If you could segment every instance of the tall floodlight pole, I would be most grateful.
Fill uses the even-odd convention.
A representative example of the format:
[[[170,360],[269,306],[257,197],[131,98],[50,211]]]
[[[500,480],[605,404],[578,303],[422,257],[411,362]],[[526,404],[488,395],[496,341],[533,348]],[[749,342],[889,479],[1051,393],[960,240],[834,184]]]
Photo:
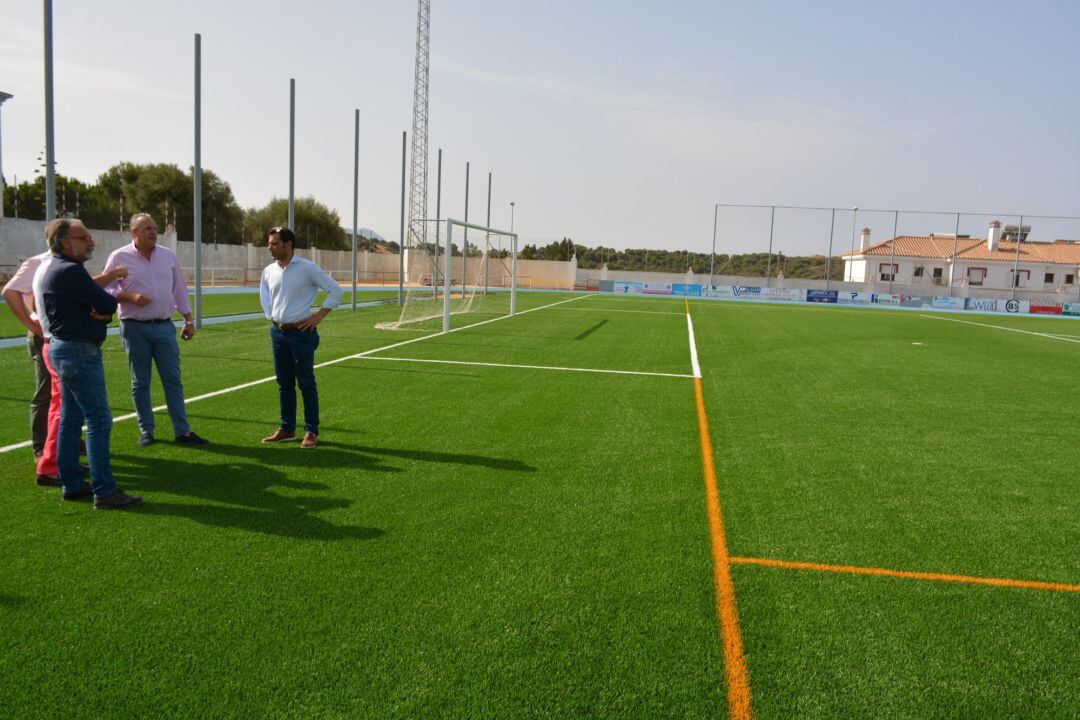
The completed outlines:
[[[709,286],[712,287],[714,279],[715,259],[715,249],[717,233],[718,207],[719,207],[719,203],[714,206],[714,224],[712,240],[712,244],[710,264],[710,275]]]
[[[771,284],[771,275],[772,251],[774,232],[775,206],[771,207],[770,223],[769,246],[768,257],[767,262],[766,285],[768,288]]]
[[[357,299],[357,264],[358,242],[357,236],[358,228],[358,175],[359,153],[359,129],[360,113],[359,109],[355,109],[354,116],[354,186],[352,240],[352,310],[356,311]]]
[[[402,131],[401,190],[399,238],[400,243],[399,252],[398,304],[403,306],[404,300],[404,288],[406,241],[405,229],[406,215],[406,175],[407,153],[407,131]]]
[[[954,286],[956,271],[956,262],[958,250],[958,243],[960,220],[960,213],[957,212],[954,236],[954,244],[950,268],[950,296],[954,295]]]
[[[835,218],[835,209],[831,209],[831,214],[829,244],[826,267],[826,290],[830,290],[831,274],[831,264]]]
[[[442,149],[438,149],[437,170],[436,209],[436,223],[433,287],[436,298],[438,294],[439,269],[438,264],[440,248],[441,201],[441,181],[442,159]]]
[[[488,269],[490,265],[490,233],[488,233],[485,239],[486,244],[485,251],[485,256],[487,259],[485,263],[484,274],[484,288],[485,296],[488,292],[489,286],[489,278]],[[491,205],[492,183],[492,173],[489,171],[488,176],[487,203],[487,209],[485,227],[491,228]]]
[[[290,79],[289,135],[289,175],[288,184],[289,188],[288,207],[288,227],[295,232],[295,208],[294,185],[295,155],[295,79]]]
[[[890,274],[889,289],[888,291],[891,295],[896,272],[895,273],[896,266],[895,261],[896,241],[898,230],[898,211],[894,211],[894,228],[892,236],[890,263]],[[864,279],[866,274],[864,270]]]
[[[412,129],[412,152],[410,170],[408,240],[402,239],[402,252],[407,247],[427,252],[427,226],[428,222],[427,203],[428,157],[430,21],[430,0],[418,0]],[[438,271],[436,258],[433,286],[435,292]]]
[[[196,329],[202,329],[202,310],[201,306],[202,294],[201,240],[202,234],[202,186],[201,163],[201,35],[196,32],[194,51],[194,152],[193,175],[193,238],[194,260],[194,314]]]
[[[467,287],[467,263],[468,241],[469,203],[470,167],[469,162],[466,163],[465,186],[465,204],[464,221],[466,224],[463,235],[462,266],[463,266],[462,283],[462,298],[464,298]]]
[[[851,242],[849,254],[849,257],[853,256],[854,252],[855,233],[856,231],[857,215],[859,208],[857,206],[853,208],[853,215],[851,237]],[[847,281],[850,282],[853,276],[853,268],[848,270],[848,276]],[[846,264],[850,267],[853,263],[849,262]]]
[[[514,216],[515,202],[511,201],[510,203],[511,213],[510,232],[513,233],[514,227]]]
[[[6,181],[3,174],[2,153],[2,129],[0,129],[0,222],[2,222],[4,217],[4,196],[6,189]],[[0,92],[0,110],[2,110],[3,103],[14,96],[4,92]]]
[[[45,97],[46,165],[46,222],[55,219],[56,210],[55,195],[55,148],[54,123],[53,45],[52,20],[52,0],[44,0],[44,35]]]
[[[1019,223],[1017,227],[1016,245],[1016,249],[1014,261],[1014,268],[1012,286],[1012,299],[1016,300],[1017,290],[1019,283],[1018,266],[1020,254],[1020,244],[1023,233],[1023,214],[1019,219]]]

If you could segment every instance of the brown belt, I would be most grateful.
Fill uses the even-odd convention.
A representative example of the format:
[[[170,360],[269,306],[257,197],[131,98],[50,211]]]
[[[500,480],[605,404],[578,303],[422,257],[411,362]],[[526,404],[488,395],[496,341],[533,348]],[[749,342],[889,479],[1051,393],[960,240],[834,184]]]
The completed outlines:
[[[300,329],[298,323],[278,323],[272,321],[273,327],[279,330],[283,331],[287,331],[296,330]]]

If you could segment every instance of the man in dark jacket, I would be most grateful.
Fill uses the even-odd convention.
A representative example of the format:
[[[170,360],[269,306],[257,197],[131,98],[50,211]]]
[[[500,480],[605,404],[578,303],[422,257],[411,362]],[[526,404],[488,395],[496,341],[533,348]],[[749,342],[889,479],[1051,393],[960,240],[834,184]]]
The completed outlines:
[[[49,353],[50,360],[61,380],[62,399],[57,462],[64,500],[79,500],[93,495],[95,509],[129,508],[142,504],[142,497],[129,495],[116,487],[109,458],[112,417],[107,397],[101,351],[107,332],[107,324],[117,309],[117,301],[97,284],[83,266],[91,256],[95,245],[92,237],[80,221],[73,219],[61,219],[50,222],[46,228],[46,237],[54,256],[42,279],[42,298],[52,337]],[[79,462],[79,438],[84,420],[87,426],[87,451],[92,485],[86,484]]]

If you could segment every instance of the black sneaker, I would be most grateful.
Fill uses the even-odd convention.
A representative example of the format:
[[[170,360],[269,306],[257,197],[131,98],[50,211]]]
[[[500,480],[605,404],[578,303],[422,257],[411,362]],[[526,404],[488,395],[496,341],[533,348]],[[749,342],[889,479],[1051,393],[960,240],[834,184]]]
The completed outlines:
[[[209,441],[203,438],[191,430],[187,434],[181,435],[175,437],[175,442],[179,444],[201,445],[205,445],[209,443]]]
[[[59,477],[37,474],[36,477],[36,484],[43,487],[60,487],[62,484]]]
[[[76,501],[86,499],[93,496],[92,486],[88,483],[84,483],[80,489],[74,493],[62,492],[62,500],[67,501]]]
[[[113,494],[103,498],[95,497],[93,505],[95,509],[126,509],[135,507],[143,504],[143,497],[135,495],[128,495],[122,490],[117,489]]]
[[[155,440],[151,433],[142,433],[137,440],[137,444],[142,447],[146,447],[154,444]]]

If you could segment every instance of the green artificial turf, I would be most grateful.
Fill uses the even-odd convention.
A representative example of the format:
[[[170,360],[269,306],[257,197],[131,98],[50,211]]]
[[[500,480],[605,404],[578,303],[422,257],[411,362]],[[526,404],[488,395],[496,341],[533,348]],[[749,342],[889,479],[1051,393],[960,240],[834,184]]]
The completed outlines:
[[[374,325],[399,317],[395,305],[333,312],[321,327],[320,362],[415,339],[372,356],[446,363],[351,359],[318,369],[322,418],[319,449],[257,443],[277,422],[277,387],[272,381],[189,404],[189,421],[213,443],[200,449],[174,445],[166,413],[158,412],[158,444],[139,449],[134,420],[114,424],[112,460],[120,486],[145,496],[148,504],[132,512],[102,513],[34,485],[28,448],[3,455],[6,505],[0,524],[0,717],[134,716],[401,717],[726,717],[727,710],[693,385],[686,377],[604,374],[470,364],[485,363],[690,374],[683,300],[522,293],[519,312],[569,301],[499,321],[509,298],[493,294],[453,323],[492,322],[421,341],[440,319],[388,331]],[[729,548],[739,556],[1080,584],[1080,496],[1073,434],[1077,344],[894,312],[698,301],[691,302]],[[756,718],[1075,717],[1080,663],[1080,594],[735,565],[733,572]],[[187,397],[273,376],[266,322],[257,319],[207,327],[181,350]],[[0,446],[24,440],[32,371],[23,348],[0,349]],[[117,339],[105,344],[106,375],[115,416],[132,411],[126,362]],[[963,315],[963,319],[1043,332],[1074,333],[1070,322]]]

